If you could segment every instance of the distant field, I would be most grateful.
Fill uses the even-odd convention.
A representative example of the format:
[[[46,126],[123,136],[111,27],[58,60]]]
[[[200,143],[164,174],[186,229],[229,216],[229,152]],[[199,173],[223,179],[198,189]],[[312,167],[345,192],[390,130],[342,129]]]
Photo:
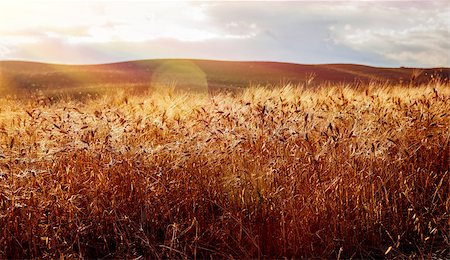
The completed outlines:
[[[179,88],[207,89],[207,91],[214,91],[228,89],[246,88],[250,85],[277,85],[291,83],[312,86],[329,82],[333,83],[345,83],[355,85],[371,82],[384,82],[408,84],[417,84],[427,82],[436,77],[448,82],[450,75],[450,68],[421,69],[407,68],[381,68],[349,64],[309,65],[269,62],[238,62],[195,60],[144,60],[100,65],[58,65],[28,62],[22,62],[6,61],[0,62],[0,92],[10,94],[27,94],[31,91],[40,90],[50,94],[65,93],[63,94],[89,93],[93,94],[114,91],[118,88],[141,93],[147,91],[150,85],[176,83]]]
[[[207,96],[202,92],[181,93],[162,87],[140,96],[117,92],[93,98],[75,99],[69,96],[56,100],[41,93],[25,98],[0,97],[0,258],[149,258],[153,259],[226,258],[374,258],[445,258],[449,256],[450,177],[450,85],[435,81],[422,86],[354,85],[321,85],[316,89],[288,86],[249,87],[245,91]],[[7,75],[16,75],[15,82],[23,83],[12,88],[28,87],[27,79],[39,79],[55,87],[63,86],[73,78],[94,82],[124,81],[149,79],[159,60],[96,66],[55,66],[27,63],[3,63]],[[291,76],[308,67],[322,78],[351,76],[351,82],[356,73],[332,74],[337,70],[355,70],[362,75],[372,70],[408,76],[408,70],[335,65],[312,67],[284,64],[258,63],[230,63],[194,61],[206,73],[208,84],[225,84],[231,80],[242,83],[249,72],[241,68],[255,67],[254,78],[270,79],[279,68],[282,74],[292,68]],[[204,82],[199,69],[189,66],[178,70],[191,71],[193,76],[185,81]],[[163,67],[156,83],[166,80]],[[239,72],[234,80],[228,76]],[[111,86],[120,88],[121,82]]]

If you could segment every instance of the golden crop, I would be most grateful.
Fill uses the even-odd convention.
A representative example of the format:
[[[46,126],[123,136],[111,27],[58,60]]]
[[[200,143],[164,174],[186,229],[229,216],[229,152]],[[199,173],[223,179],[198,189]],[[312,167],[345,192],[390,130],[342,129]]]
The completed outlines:
[[[143,96],[131,96],[124,93],[81,100],[66,98],[59,100],[37,96],[27,99],[2,98],[0,103],[0,258],[59,257],[97,257],[204,258],[359,257],[449,256],[450,185],[449,181],[450,131],[450,86],[436,82],[425,86],[409,87],[374,85],[358,89],[347,86],[323,86],[313,91],[291,86],[276,88],[253,87],[238,93],[213,95],[154,92]]]

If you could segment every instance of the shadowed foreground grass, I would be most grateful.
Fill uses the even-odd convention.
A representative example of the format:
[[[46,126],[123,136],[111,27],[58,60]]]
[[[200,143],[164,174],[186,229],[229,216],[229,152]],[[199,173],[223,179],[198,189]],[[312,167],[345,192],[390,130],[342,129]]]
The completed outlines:
[[[43,97],[27,100],[1,99],[0,107],[0,258],[59,257],[98,257],[205,258],[324,257],[328,258],[361,257],[449,256],[449,190],[450,86],[436,83],[420,87],[371,86],[358,90],[340,86],[321,88],[315,91],[291,87],[273,89],[251,88],[235,95],[220,94],[212,97],[158,92],[144,96],[108,96],[80,101],[67,99],[54,102]]]

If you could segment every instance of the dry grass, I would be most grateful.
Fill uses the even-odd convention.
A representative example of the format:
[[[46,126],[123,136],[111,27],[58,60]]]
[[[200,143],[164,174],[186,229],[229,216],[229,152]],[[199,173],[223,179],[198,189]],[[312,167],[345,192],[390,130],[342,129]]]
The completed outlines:
[[[61,257],[97,257],[206,258],[323,257],[327,258],[449,256],[449,192],[450,86],[434,83],[414,88],[374,85],[358,90],[343,86],[329,86],[313,91],[289,86],[275,89],[251,88],[237,94],[222,94],[211,97],[171,93],[155,93],[144,96],[130,96],[123,94],[79,101],[67,99],[56,101],[43,97],[35,97],[27,101],[4,98],[0,104],[0,258]]]

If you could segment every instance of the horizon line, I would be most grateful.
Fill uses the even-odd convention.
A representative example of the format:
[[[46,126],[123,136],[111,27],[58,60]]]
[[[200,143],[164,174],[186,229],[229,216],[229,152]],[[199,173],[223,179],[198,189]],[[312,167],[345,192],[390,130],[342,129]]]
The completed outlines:
[[[213,59],[191,58],[150,58],[146,59],[140,59],[122,60],[106,62],[92,63],[80,63],[50,62],[36,60],[16,59],[10,59],[0,60],[0,63],[7,62],[16,62],[31,63],[52,65],[73,66],[96,66],[117,64],[148,61],[180,60],[197,61],[225,62],[246,63],[270,63],[285,64],[298,65],[313,66],[336,65],[353,65],[369,67],[377,68],[392,69],[450,69],[450,67],[441,66],[433,67],[415,67],[405,66],[401,65],[396,67],[382,66],[377,66],[368,64],[360,63],[347,63],[343,62],[333,63],[302,63],[283,61],[259,60],[233,60]]]

